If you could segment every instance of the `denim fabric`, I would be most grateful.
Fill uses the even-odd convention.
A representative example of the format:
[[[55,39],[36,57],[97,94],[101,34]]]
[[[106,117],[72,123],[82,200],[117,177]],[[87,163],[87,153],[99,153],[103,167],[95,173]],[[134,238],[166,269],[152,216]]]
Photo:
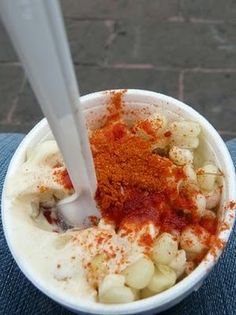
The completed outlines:
[[[227,247],[217,265],[206,280],[200,289],[192,294],[176,306],[162,313],[162,315],[231,315],[236,314],[236,243],[236,227],[234,230]],[[5,241],[1,224],[0,229],[0,314],[13,315],[13,314],[28,315],[68,315],[73,314],[45,296],[29,282],[21,272],[12,258]],[[0,134],[0,146],[1,150],[0,161],[0,190],[2,190],[2,185],[10,159],[18,145],[22,139],[24,135],[16,134]],[[236,138],[227,143],[229,149],[236,165]]]

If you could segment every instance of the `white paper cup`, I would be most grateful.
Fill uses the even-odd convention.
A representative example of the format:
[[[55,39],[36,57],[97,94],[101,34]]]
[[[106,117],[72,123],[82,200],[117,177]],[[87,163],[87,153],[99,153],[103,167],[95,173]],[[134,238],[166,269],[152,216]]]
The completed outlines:
[[[12,254],[21,270],[26,276],[38,289],[57,302],[78,313],[84,312],[94,314],[132,314],[157,313],[167,309],[173,306],[179,302],[192,292],[200,287],[205,277],[207,276],[221,254],[222,250],[217,250],[215,257],[208,255],[191,274],[169,289],[152,297],[130,303],[113,305],[107,305],[79,299],[75,302],[68,301],[63,295],[56,290],[49,290],[48,288],[39,276],[29,268],[26,261],[16,254],[16,249],[10,232],[10,215],[11,201],[6,198],[6,184],[4,184],[2,199],[2,216],[3,226],[8,245]],[[236,191],[235,170],[229,153],[223,141],[217,132],[206,119],[190,107],[175,99],[161,94],[143,90],[128,90],[124,96],[124,102],[127,108],[150,108],[146,111],[143,111],[144,115],[148,115],[149,110],[151,112],[157,108],[161,111],[168,112],[169,117],[178,115],[199,122],[203,131],[204,139],[214,152],[215,159],[217,164],[224,174],[224,192],[222,198],[221,208],[229,201],[236,199]],[[47,138],[50,129],[45,118],[32,129],[19,146],[12,159],[6,176],[5,183],[15,172],[25,160],[26,152],[27,148],[31,147]],[[98,92],[81,97],[81,102],[90,125],[96,126],[98,118],[106,112],[106,105],[109,98],[109,92]],[[235,211],[232,209],[227,209],[220,214],[224,217],[224,222],[227,222],[229,228],[220,232],[218,236],[221,240],[227,242],[235,220]]]

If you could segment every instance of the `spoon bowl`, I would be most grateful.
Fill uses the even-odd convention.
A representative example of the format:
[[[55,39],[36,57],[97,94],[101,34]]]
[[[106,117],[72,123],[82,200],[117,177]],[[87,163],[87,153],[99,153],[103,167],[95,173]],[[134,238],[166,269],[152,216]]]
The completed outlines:
[[[86,228],[92,225],[99,218],[99,214],[96,208],[96,204],[94,200],[88,196],[88,192],[82,191],[80,195],[74,194],[64,199],[57,203],[57,207],[59,215],[64,223],[69,226],[76,227]]]

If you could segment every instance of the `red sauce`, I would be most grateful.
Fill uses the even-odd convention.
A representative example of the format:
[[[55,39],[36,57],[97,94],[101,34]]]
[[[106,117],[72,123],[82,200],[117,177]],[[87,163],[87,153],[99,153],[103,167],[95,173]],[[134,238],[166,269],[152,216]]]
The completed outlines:
[[[51,213],[53,212],[49,209],[44,209],[43,211],[43,215],[44,215],[49,224],[56,224],[56,226],[59,222],[60,221],[58,217],[55,216],[55,213]]]
[[[49,224],[53,224],[53,220],[51,216],[51,211],[49,210],[45,210],[43,213]]]
[[[123,227],[127,228],[127,223],[134,223],[138,226],[148,223],[152,223],[161,228],[161,231],[170,232],[174,230],[181,231],[185,227],[195,221],[191,215],[180,210],[174,208],[174,206],[166,195],[165,193],[148,193],[145,191],[141,191],[133,189],[130,193],[130,197],[124,202],[122,207],[109,207],[103,215],[103,217],[115,223],[117,227]]]

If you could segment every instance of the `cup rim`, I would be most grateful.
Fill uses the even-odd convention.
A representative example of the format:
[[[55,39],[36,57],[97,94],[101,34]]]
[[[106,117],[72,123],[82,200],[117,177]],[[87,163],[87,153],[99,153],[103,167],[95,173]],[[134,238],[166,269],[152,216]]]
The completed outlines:
[[[166,309],[165,306],[185,295],[191,290],[190,292],[205,278],[214,265],[215,265],[223,250],[218,249],[214,258],[208,253],[206,257],[208,259],[202,261],[195,269],[192,273],[166,291],[145,299],[123,304],[104,304],[88,301],[79,301],[79,303],[72,303],[64,299],[62,294],[47,291],[47,289],[35,275],[29,272],[24,264],[15,252],[13,244],[8,233],[6,218],[7,205],[6,200],[6,182],[11,170],[18,159],[18,155],[26,149],[31,139],[48,125],[45,117],[27,134],[15,152],[10,162],[4,182],[3,188],[1,205],[2,209],[2,218],[3,228],[6,240],[11,253],[24,275],[42,292],[60,304],[72,310],[85,312],[93,314],[133,314],[138,312],[145,311],[155,308],[159,308]],[[124,96],[135,97],[143,96],[152,97],[167,103],[173,103],[195,118],[199,118],[201,125],[204,124],[220,147],[225,160],[227,169],[229,174],[228,178],[230,190],[228,196],[229,200],[236,200],[236,180],[234,166],[228,150],[223,140],[215,129],[204,117],[191,107],[176,99],[166,95],[146,90],[134,89],[128,89]],[[234,225],[235,219],[235,211],[228,209],[225,217],[230,221],[230,225],[229,229],[219,232],[219,238],[227,242]],[[119,90],[110,90],[91,93],[81,97],[81,103],[85,103],[96,99],[103,98],[106,93],[114,91],[121,91]]]

